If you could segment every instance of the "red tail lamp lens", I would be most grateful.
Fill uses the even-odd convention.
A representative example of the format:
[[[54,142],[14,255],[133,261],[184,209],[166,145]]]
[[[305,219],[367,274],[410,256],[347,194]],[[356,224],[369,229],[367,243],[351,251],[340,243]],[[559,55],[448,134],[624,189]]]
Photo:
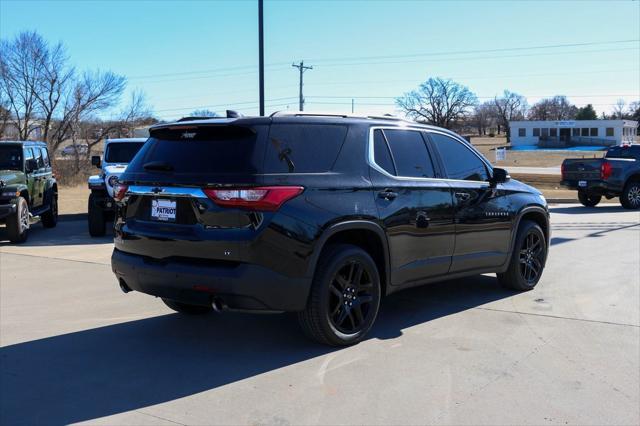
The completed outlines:
[[[612,172],[612,167],[610,162],[604,161],[601,165],[601,172],[600,170],[601,179],[604,180],[608,179],[611,176]]]
[[[128,185],[117,183],[114,187],[114,194],[113,196],[115,201],[122,201],[124,198],[128,189]]]
[[[297,186],[270,186],[266,187],[242,188],[206,189],[203,190],[206,195],[219,206],[239,208],[262,211],[275,211],[279,209],[282,204],[303,192],[304,188]]]

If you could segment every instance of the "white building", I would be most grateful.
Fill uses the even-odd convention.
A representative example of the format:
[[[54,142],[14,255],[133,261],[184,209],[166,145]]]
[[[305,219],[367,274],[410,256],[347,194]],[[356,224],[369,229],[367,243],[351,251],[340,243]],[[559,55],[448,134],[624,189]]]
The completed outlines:
[[[638,122],[629,120],[573,120],[569,121],[510,121],[511,145],[536,145],[550,147],[577,146],[583,145],[610,146],[638,142]]]

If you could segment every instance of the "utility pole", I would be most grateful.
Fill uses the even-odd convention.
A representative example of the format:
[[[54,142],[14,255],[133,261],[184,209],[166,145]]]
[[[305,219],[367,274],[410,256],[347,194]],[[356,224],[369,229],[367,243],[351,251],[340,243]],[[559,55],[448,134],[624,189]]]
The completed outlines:
[[[264,117],[265,113],[264,85],[264,46],[263,23],[263,0],[258,0],[258,14],[259,26],[258,30],[259,34],[259,115]]]
[[[304,110],[303,83],[303,74],[305,70],[310,70],[314,68],[311,66],[305,66],[303,61],[302,61],[298,64],[292,64],[292,67],[295,67],[299,69],[299,110],[302,111]]]
[[[351,104],[351,112],[353,115],[354,111],[354,100],[352,97]]]

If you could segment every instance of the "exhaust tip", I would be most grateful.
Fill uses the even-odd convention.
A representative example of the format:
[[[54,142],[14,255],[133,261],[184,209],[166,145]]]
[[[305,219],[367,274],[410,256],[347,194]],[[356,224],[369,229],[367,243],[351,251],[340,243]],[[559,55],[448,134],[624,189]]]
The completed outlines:
[[[223,299],[217,298],[213,298],[212,301],[211,306],[213,310],[217,313],[221,313],[223,311],[227,309],[227,307],[222,300]]]
[[[120,288],[125,294],[132,291],[132,289],[128,286],[124,280],[125,279],[120,278],[119,280],[119,284]]]

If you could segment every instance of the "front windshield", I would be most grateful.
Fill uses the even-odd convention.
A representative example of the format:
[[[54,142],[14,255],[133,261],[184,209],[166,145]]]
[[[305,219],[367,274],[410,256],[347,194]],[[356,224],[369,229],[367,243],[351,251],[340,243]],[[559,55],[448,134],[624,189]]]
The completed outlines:
[[[7,146],[0,146],[0,170],[22,170],[22,159],[23,161],[22,147],[13,145]]]
[[[118,143],[113,143],[108,145],[105,155],[105,162],[110,163],[129,163],[137,153],[141,149],[145,142],[120,142]]]

